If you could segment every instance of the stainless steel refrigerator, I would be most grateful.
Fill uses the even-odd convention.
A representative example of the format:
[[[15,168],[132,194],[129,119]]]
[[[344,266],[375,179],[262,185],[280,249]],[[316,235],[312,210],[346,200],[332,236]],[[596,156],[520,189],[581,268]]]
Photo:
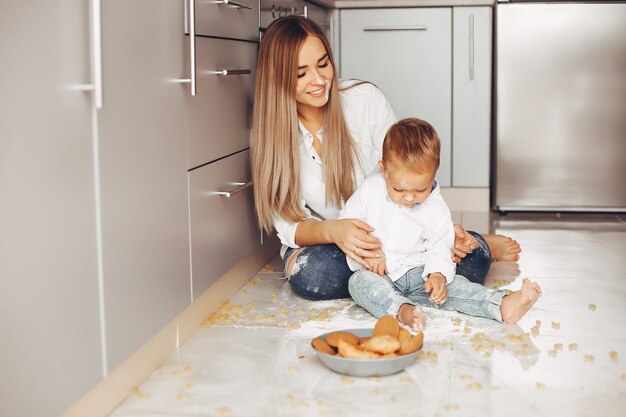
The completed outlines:
[[[502,211],[559,211],[626,212],[626,3],[508,1],[496,3],[495,70],[495,138],[492,204],[494,209]]]

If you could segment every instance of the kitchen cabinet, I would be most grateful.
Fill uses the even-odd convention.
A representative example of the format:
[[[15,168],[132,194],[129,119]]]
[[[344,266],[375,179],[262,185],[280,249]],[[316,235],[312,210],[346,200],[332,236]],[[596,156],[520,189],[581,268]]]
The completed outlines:
[[[0,403],[0,416],[36,417],[58,415],[103,376],[103,364],[100,329],[92,129],[92,96],[83,90],[90,81],[89,9],[87,2],[80,0],[56,0],[44,2],[0,2],[0,186],[0,327],[2,334],[0,362],[2,399]]]
[[[188,168],[191,169],[229,154],[248,148],[251,123],[256,61],[258,47],[258,43],[211,38],[197,37],[196,44],[197,95],[186,97],[187,109],[188,139],[187,154]]]
[[[44,3],[2,2],[0,8],[0,164],[0,325],[4,332],[1,361],[3,398],[0,415],[38,416],[59,415],[122,363],[192,302],[190,230],[194,231],[195,259],[201,267],[204,258],[215,260],[196,283],[195,297],[261,244],[249,187],[236,195],[203,200],[204,195],[194,196],[193,207],[209,207],[190,223],[189,178],[193,179],[193,190],[231,190],[230,182],[249,180],[247,152],[254,66],[258,42],[258,5],[245,31],[255,35],[231,34],[250,40],[228,40],[229,33],[215,33],[217,37],[198,36],[201,71],[213,64],[232,69],[215,51],[226,47],[229,56],[241,57],[250,73],[232,77],[198,74],[198,96],[191,97],[184,4],[181,0],[94,1],[56,0]],[[194,127],[206,130],[209,146],[197,146],[199,171],[189,172],[188,152]],[[220,113],[216,120],[206,116],[214,108],[208,97],[217,97],[234,118]],[[228,235],[221,246],[204,245],[218,234]],[[203,253],[205,249],[221,254],[219,260]],[[198,1],[201,28],[203,6]],[[227,138],[216,132],[236,132]],[[224,18],[228,30],[234,22]],[[213,51],[204,46],[223,45]],[[219,141],[234,144],[230,149]]]
[[[102,2],[103,106],[98,112],[99,165],[101,193],[102,245],[107,358],[110,371],[119,365],[190,303],[190,271],[185,99],[189,89],[175,81],[185,75],[184,35],[184,11],[182,2],[175,0],[140,0],[129,2],[122,0],[107,0]]]
[[[451,186],[452,147],[452,8],[399,8],[395,9],[364,9],[340,11],[341,65],[341,78],[356,78],[372,82],[380,88],[392,105],[398,118],[417,117],[428,121],[436,128],[441,140],[441,162],[437,177],[441,186]]]
[[[342,78],[357,78],[372,82],[380,88],[390,101],[399,118],[418,117],[429,121],[438,132],[441,140],[441,163],[437,176],[439,183],[445,187],[489,187],[491,116],[491,62],[492,16],[490,7],[448,7],[441,8],[375,9],[341,10],[339,14],[341,51],[340,69]]]
[[[452,127],[453,135],[452,158],[452,186],[457,187],[488,187],[490,174],[491,113],[492,23],[492,9],[488,7],[454,7],[453,12],[453,90]]]
[[[260,234],[254,210],[249,163],[249,151],[245,150],[236,154],[199,168],[190,172],[190,209],[192,225],[191,235],[193,267],[192,271],[194,299],[208,289],[213,283],[233,266],[260,245]]]
[[[256,61],[258,49],[259,12],[258,8],[245,10],[246,16],[257,14],[237,30],[243,33],[255,30],[256,36],[254,43],[242,35],[238,40],[231,37],[229,27],[244,24],[239,22],[240,15],[234,14],[224,17],[225,23],[193,38],[195,54],[193,62],[196,76],[196,95],[186,95],[188,135],[187,139],[188,159],[191,253],[192,299],[196,299],[232,267],[261,245],[261,236],[254,212],[249,164],[249,146]],[[191,45],[185,49],[188,73],[192,73]]]

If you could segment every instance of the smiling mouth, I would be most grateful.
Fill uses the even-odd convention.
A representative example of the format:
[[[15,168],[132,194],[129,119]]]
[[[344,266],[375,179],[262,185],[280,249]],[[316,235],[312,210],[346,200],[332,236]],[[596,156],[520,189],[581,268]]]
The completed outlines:
[[[314,96],[314,97],[318,97],[323,95],[325,88],[325,86],[321,86],[319,89],[307,92],[307,94]]]

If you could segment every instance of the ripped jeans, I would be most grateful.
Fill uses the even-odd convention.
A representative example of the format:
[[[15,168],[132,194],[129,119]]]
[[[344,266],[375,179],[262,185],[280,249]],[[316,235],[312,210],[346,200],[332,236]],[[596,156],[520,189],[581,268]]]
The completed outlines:
[[[353,273],[348,266],[345,254],[334,244],[324,244],[298,248],[288,248],[283,256],[283,261],[285,273],[293,290],[302,297],[314,301],[345,298],[349,298],[348,281]],[[491,264],[491,254],[487,243],[480,234],[469,231],[476,239],[479,245],[472,253],[467,255],[457,266],[457,274],[462,275],[472,282],[482,284]],[[296,256],[296,260],[290,271],[286,270],[287,263],[291,255],[297,251],[303,251]]]

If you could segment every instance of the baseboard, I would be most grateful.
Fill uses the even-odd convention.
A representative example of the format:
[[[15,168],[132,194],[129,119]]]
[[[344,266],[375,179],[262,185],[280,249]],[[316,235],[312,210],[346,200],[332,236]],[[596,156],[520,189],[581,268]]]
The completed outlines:
[[[106,417],[128,396],[132,388],[137,386],[173,352],[196,332],[209,314],[215,312],[222,304],[228,300],[278,252],[280,244],[277,238],[268,238],[264,244],[230,270],[143,346],[66,411],[61,417]]]
[[[461,211],[484,212],[490,211],[489,188],[460,188],[450,187],[448,188],[442,187],[441,192],[443,197],[451,211]]]

